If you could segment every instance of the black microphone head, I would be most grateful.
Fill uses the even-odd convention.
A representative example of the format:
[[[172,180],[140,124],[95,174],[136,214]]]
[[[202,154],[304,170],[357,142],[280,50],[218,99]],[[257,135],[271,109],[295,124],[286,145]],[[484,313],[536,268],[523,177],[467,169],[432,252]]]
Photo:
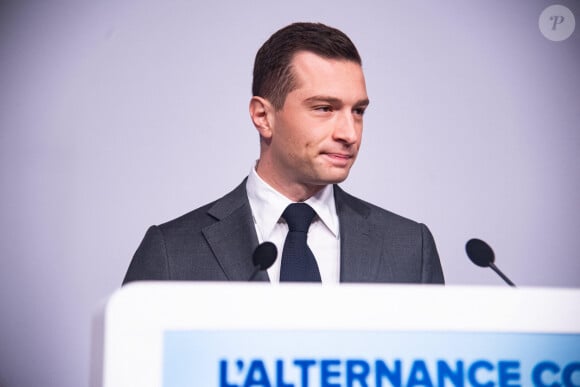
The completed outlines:
[[[270,242],[264,242],[257,246],[254,251],[252,259],[255,266],[259,266],[259,270],[266,270],[272,266],[275,261],[277,257],[277,249],[274,243]]]
[[[470,239],[466,244],[466,251],[468,256],[473,263],[481,267],[489,267],[493,263],[495,258],[494,253],[491,247],[485,242],[479,239]]]

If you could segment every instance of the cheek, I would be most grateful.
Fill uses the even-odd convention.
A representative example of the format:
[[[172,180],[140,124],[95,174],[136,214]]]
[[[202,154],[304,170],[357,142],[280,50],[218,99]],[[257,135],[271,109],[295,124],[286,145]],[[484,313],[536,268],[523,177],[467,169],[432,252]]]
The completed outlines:
[[[298,119],[299,122],[294,122],[293,125],[284,125],[283,130],[278,132],[279,137],[279,149],[285,153],[285,154],[292,155],[296,158],[300,155],[313,154],[311,153],[316,152],[327,139],[326,130],[313,122]]]

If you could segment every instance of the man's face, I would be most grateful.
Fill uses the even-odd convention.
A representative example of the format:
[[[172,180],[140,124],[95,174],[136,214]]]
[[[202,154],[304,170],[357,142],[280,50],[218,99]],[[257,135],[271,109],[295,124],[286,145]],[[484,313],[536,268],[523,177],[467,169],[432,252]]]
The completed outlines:
[[[302,189],[306,193],[313,194],[324,186],[345,180],[356,158],[360,145],[363,126],[363,114],[368,104],[365,81],[361,66],[351,61],[327,59],[308,52],[298,52],[292,62],[297,87],[288,94],[283,107],[271,115],[271,136],[265,161],[269,163],[266,167],[268,173],[263,178],[288,197],[288,192],[298,192]]]

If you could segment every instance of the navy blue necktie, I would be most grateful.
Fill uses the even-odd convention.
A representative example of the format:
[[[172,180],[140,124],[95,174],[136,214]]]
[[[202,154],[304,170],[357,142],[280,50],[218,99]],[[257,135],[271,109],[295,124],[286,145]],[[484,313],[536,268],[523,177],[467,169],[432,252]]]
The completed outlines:
[[[282,216],[286,220],[289,230],[284,245],[282,255],[280,278],[280,282],[321,282],[320,272],[313,253],[307,245],[307,233],[311,223],[315,215],[315,211],[307,204],[303,203],[293,203],[286,208]]]

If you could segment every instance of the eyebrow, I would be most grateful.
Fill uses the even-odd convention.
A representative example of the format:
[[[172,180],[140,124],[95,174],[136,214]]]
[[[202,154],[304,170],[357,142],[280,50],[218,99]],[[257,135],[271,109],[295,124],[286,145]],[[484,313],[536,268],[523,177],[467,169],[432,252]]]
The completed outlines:
[[[341,105],[344,103],[341,99],[334,97],[329,96],[325,96],[321,95],[323,96],[316,96],[310,97],[304,100],[304,103],[325,102],[333,104],[337,104]],[[370,102],[368,98],[355,102],[354,106],[368,106]]]

